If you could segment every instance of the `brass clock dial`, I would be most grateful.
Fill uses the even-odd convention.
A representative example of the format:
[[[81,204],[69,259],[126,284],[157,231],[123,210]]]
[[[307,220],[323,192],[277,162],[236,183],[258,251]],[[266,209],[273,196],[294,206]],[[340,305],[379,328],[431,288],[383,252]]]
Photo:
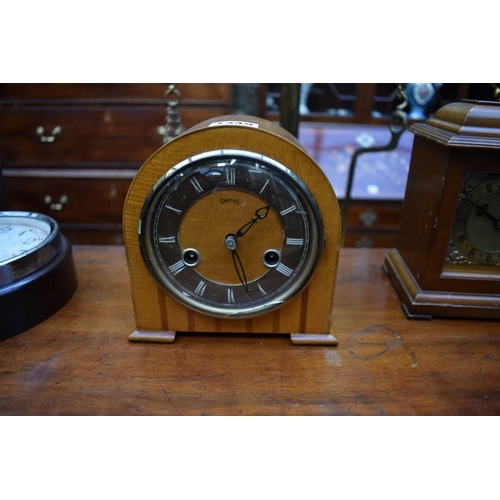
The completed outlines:
[[[140,218],[139,235],[141,253],[148,268],[158,283],[171,295],[191,309],[216,317],[237,318],[255,316],[279,307],[297,294],[307,285],[315,270],[321,255],[324,235],[322,219],[314,197],[304,183],[292,172],[277,161],[257,153],[241,150],[216,150],[202,153],[186,159],[171,169],[157,182],[144,203]]]
[[[500,266],[500,176],[476,173],[466,175],[459,201],[454,222],[448,257],[448,263],[482,266]]]

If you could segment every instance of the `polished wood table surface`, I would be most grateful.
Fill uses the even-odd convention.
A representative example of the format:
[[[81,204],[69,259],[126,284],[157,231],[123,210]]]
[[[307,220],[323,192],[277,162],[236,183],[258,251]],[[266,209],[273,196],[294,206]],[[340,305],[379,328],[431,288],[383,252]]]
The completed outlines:
[[[0,414],[7,415],[500,415],[500,323],[496,321],[434,319],[430,321],[406,320],[391,282],[381,268],[387,250],[342,248],[334,311],[339,346],[293,346],[287,336],[178,334],[173,344],[130,343],[127,338],[135,327],[124,247],[81,246],[73,248],[79,283],[78,291],[68,304],[51,318],[28,331],[0,343]]]

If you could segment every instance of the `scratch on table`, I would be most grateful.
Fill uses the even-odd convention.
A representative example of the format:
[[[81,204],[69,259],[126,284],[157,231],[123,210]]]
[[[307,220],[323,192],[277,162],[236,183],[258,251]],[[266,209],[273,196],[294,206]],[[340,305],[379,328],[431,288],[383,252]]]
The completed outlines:
[[[170,403],[172,407],[178,415],[182,415],[181,414],[176,407],[168,391],[164,387],[162,382],[166,381],[165,380],[158,366],[152,360],[148,349],[148,345],[145,343],[145,349],[152,369],[155,377],[162,391],[165,395]]]
[[[410,357],[412,361],[411,367],[415,369],[418,365],[417,358],[409,346],[405,344],[402,337],[398,332],[383,325],[373,325],[365,329],[350,336],[346,341],[354,344],[353,349],[349,351],[352,356],[361,361],[371,361],[388,352],[398,348],[404,349]],[[371,348],[380,346],[380,350],[368,355],[361,355],[359,352],[361,347],[369,347]],[[385,336],[385,339],[378,342],[370,341],[374,335]],[[366,341],[359,341],[365,337],[368,337]]]
[[[325,349],[324,352],[325,360],[332,366],[333,366],[337,367],[342,366],[342,360],[340,354],[336,351],[329,349]]]
[[[229,391],[231,395],[231,402],[235,397],[237,392],[247,388],[250,387],[270,381],[276,381],[276,377],[272,377],[268,378],[240,386],[238,386],[232,390],[230,391]]]

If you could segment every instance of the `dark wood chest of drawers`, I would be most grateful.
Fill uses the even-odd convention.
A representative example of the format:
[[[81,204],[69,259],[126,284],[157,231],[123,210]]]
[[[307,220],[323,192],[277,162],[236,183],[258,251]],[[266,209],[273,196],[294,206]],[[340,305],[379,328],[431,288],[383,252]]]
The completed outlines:
[[[164,142],[158,128],[165,125],[166,111],[165,94],[169,84],[0,84],[0,150],[8,209],[45,213],[57,220],[63,233],[75,244],[122,244],[122,209],[129,186],[138,169]],[[394,179],[381,179],[378,171],[366,162],[361,167],[360,186],[351,204],[345,246],[392,247],[396,242],[404,185],[399,186],[399,193],[390,192],[388,197],[362,198],[366,191],[365,184],[376,183],[384,190]],[[299,139],[323,169],[334,187],[342,204],[350,155],[359,145],[356,140],[357,135],[371,133],[380,143],[385,141],[386,126],[301,123]],[[184,127],[189,128],[208,118],[231,113],[242,104],[232,84],[177,84],[182,97],[180,111]],[[387,158],[380,160],[398,181],[403,182],[404,169],[390,163],[396,161]],[[403,141],[397,161],[409,160],[411,141]]]
[[[166,107],[164,96],[169,84],[1,84],[0,89],[0,141],[7,206],[11,210],[35,211],[49,215],[58,221],[62,232],[75,244],[122,244],[122,207],[131,181],[141,164],[164,143],[158,128],[165,125]],[[184,127],[188,128],[206,119],[231,112],[231,84],[177,84],[182,96],[180,110]]]

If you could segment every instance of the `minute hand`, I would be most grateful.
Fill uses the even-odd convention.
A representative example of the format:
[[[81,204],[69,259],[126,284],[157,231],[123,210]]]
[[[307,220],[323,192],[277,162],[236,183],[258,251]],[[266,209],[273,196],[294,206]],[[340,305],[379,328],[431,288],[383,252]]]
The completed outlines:
[[[259,220],[265,219],[267,216],[272,205],[267,205],[256,210],[251,220],[239,229],[236,233],[236,237],[238,238],[246,234],[255,223]]]
[[[487,204],[480,205],[474,202],[471,202],[478,207],[477,213],[478,217],[484,214],[488,215],[494,222],[494,224],[497,229],[500,228],[500,219],[496,218],[488,209],[489,208]]]

